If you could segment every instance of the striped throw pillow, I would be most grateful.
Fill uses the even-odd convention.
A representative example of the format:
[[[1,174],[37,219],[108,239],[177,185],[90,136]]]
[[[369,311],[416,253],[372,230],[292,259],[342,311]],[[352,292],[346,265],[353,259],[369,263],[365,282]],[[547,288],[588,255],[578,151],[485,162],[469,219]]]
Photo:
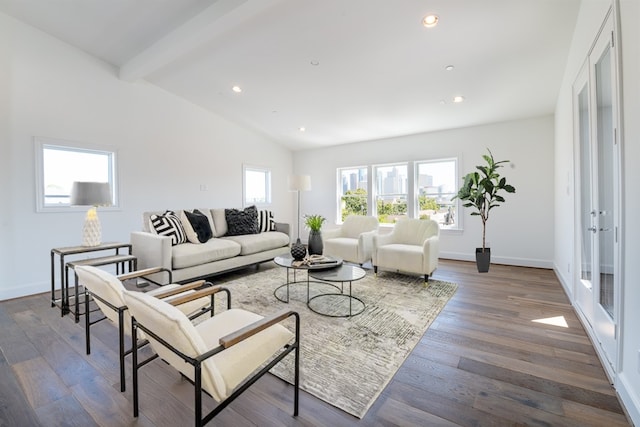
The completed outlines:
[[[273,212],[268,210],[260,210],[258,214],[259,232],[261,233],[263,232],[274,231],[276,230]]]
[[[159,215],[154,214],[150,216],[150,222],[153,229],[158,235],[167,236],[171,237],[172,241],[172,245],[175,245],[188,242],[187,241],[186,233],[178,216],[172,211],[167,211],[163,214]]]

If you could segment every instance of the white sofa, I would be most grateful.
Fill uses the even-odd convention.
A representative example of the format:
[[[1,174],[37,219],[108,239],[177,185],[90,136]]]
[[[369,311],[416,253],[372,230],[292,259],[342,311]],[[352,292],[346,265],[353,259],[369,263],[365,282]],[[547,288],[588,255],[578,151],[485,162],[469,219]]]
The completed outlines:
[[[379,234],[374,237],[374,245],[372,261],[376,274],[379,270],[387,270],[424,275],[425,281],[428,281],[428,276],[438,267],[439,245],[439,227],[436,221],[419,219],[402,219],[395,224],[393,230],[387,234]]]
[[[374,236],[377,232],[379,223],[376,217],[357,215],[351,215],[344,219],[343,224],[336,228],[323,231],[323,237],[324,253],[328,255],[339,257],[346,261],[357,263],[361,265],[368,261],[372,258],[373,244],[373,240]]]
[[[182,283],[249,266],[272,260],[276,257],[290,252],[289,224],[275,222],[275,231],[269,231],[253,234],[226,236],[228,228],[224,208],[198,210],[211,215],[213,237],[203,243],[181,243],[173,246],[171,237],[156,234],[150,225],[150,217],[164,212],[143,212],[143,230],[131,233],[132,252],[137,258],[137,265],[139,269],[155,267],[163,267],[171,270],[174,283]],[[182,211],[174,209],[176,216],[180,217]]]

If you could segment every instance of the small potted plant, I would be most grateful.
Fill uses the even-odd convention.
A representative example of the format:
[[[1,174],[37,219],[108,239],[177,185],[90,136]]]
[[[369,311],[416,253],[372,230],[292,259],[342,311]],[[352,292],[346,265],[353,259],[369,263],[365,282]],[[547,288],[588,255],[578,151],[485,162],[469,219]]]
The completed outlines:
[[[309,255],[322,255],[323,249],[323,245],[321,233],[321,228],[323,224],[327,219],[320,215],[304,215],[305,222],[305,226],[310,230],[308,242],[308,251]]]
[[[479,272],[488,272],[490,263],[490,248],[486,248],[485,238],[486,236],[486,224],[489,218],[490,211],[494,208],[500,206],[505,200],[500,192],[513,193],[516,191],[514,187],[506,183],[506,178],[500,176],[497,170],[510,160],[505,160],[496,162],[491,152],[488,148],[487,150],[490,154],[482,156],[485,161],[484,165],[475,166],[479,172],[471,172],[464,176],[464,183],[452,200],[457,198],[463,201],[463,206],[469,208],[473,208],[472,216],[480,216],[482,223],[482,248],[476,248],[476,259],[477,267]]]

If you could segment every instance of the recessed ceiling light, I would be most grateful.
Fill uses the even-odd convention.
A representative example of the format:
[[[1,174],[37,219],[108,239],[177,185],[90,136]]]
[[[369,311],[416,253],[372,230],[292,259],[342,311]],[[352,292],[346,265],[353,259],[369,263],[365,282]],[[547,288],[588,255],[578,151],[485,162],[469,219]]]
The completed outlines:
[[[430,28],[435,27],[437,24],[439,19],[437,15],[428,15],[423,18],[422,22],[425,27]]]
[[[232,90],[237,93],[241,93],[242,91],[242,89],[238,86],[237,85],[232,87]]]
[[[299,127],[299,131],[301,132],[305,132],[306,130],[306,128],[304,127]]]
[[[450,71],[454,70],[455,67],[452,65],[447,65],[445,68],[446,71]]]
[[[456,96],[453,98],[453,102],[456,103],[460,103],[464,101],[466,99],[462,96]]]
[[[310,61],[310,64],[314,66],[318,66],[319,65],[319,61],[317,60],[314,60]]]

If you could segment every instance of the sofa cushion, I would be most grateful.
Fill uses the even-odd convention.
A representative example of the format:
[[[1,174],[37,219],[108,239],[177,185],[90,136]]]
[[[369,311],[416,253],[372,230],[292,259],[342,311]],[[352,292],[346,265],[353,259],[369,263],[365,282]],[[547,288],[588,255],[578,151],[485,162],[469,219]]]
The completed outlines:
[[[240,255],[248,255],[282,247],[287,246],[290,242],[289,237],[287,234],[280,232],[266,232],[263,233],[247,235],[225,236],[222,240],[232,241],[240,245],[241,248]]]
[[[227,236],[231,236],[251,234],[258,234],[258,214],[256,206],[250,206],[243,210],[233,209],[225,209],[225,215],[228,229],[226,235]]]
[[[206,242],[201,244],[186,243],[172,247],[172,265],[173,269],[177,269],[200,265],[211,262],[236,256],[241,253],[241,247],[238,243],[225,239],[213,238]]]
[[[157,215],[155,214],[150,216],[151,228],[155,234],[172,237],[172,245],[176,245],[187,242],[186,233],[178,216],[172,211],[167,210],[164,214]]]
[[[227,232],[228,228],[226,220],[225,209],[223,208],[216,208],[210,210],[214,225],[214,237],[220,237],[224,236]]]
[[[206,215],[197,209],[192,212],[186,210],[182,211],[181,220],[187,236],[188,241],[192,243],[204,243],[213,237],[213,233],[210,220],[208,219]]]

